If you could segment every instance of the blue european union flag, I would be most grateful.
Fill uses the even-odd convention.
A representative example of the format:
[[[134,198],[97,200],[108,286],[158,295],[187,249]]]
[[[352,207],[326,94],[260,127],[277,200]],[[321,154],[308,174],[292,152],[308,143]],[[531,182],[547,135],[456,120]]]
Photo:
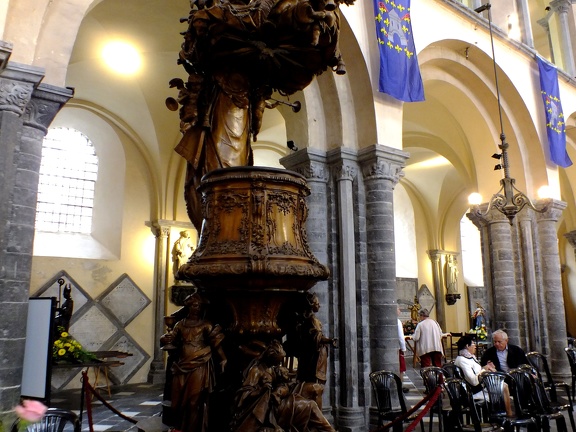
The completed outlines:
[[[557,72],[555,67],[537,56],[537,60],[540,74],[540,84],[546,117],[546,127],[551,159],[554,163],[562,167],[568,167],[573,164],[566,150],[566,134],[564,117],[559,92]]]
[[[374,0],[377,40],[379,45],[380,59],[379,91],[386,93],[402,101],[411,102],[424,101],[424,93],[422,81],[415,50],[410,17],[410,0]]]

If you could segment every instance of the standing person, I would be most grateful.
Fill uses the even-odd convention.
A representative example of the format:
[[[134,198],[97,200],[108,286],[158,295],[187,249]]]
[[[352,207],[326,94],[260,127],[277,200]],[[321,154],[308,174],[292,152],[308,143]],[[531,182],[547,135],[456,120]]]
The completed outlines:
[[[413,340],[416,342],[417,354],[420,358],[421,366],[423,368],[433,365],[441,368],[443,354],[442,337],[442,330],[439,324],[434,320],[429,317],[429,313],[427,309],[423,308],[419,312],[420,321],[416,327],[413,337]]]
[[[399,370],[400,374],[399,375],[403,383],[403,377],[406,370],[405,354],[406,348],[406,344],[402,321],[398,317],[397,321],[398,327],[399,349]],[[397,313],[399,317],[401,310],[397,305]],[[409,392],[409,388],[403,387],[403,392]]]
[[[500,329],[493,332],[492,336],[493,346],[486,350],[482,356],[481,361],[482,366],[486,365],[490,361],[493,363],[497,371],[503,372],[507,372],[511,369],[516,368],[524,364],[529,364],[526,355],[522,348],[508,343],[508,335],[502,330]]]

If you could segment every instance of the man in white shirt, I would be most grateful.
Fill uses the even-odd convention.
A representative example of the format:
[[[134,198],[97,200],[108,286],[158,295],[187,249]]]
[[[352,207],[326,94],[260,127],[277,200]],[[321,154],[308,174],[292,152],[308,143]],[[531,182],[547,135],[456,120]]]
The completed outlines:
[[[420,321],[416,327],[413,337],[413,339],[416,343],[417,353],[420,358],[421,368],[433,365],[441,368],[443,355],[442,332],[440,325],[434,320],[429,317],[429,313],[427,309],[424,308],[419,311],[419,317]]]

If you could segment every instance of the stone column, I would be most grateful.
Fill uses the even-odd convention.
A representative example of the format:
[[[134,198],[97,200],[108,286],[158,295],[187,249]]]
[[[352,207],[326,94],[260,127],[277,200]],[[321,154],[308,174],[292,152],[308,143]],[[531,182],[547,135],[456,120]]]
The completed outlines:
[[[445,252],[440,250],[429,250],[428,254],[431,261],[433,282],[434,286],[434,291],[436,302],[435,301],[436,311],[436,319],[443,331],[447,331],[445,315],[444,294],[445,292],[444,287],[443,264],[442,258],[445,254]]]
[[[393,189],[403,175],[402,170],[410,154],[395,149],[376,145],[360,150],[358,159],[363,171],[366,202],[366,230],[368,234],[367,247],[368,289],[369,295],[369,330],[372,370],[390,369],[398,371],[398,347],[396,272],[394,228]]]
[[[489,320],[487,326],[491,331],[502,328],[506,330],[511,340],[518,342],[520,334],[518,322],[517,305],[514,249],[511,225],[506,217],[494,208],[490,209],[486,215],[487,203],[480,206],[474,206],[471,213],[466,214],[469,218],[480,230],[483,249],[483,256],[484,278],[488,296]]]
[[[538,24],[543,28],[544,28],[548,41],[548,46],[550,53],[550,57],[551,55],[550,61],[555,64],[555,60],[554,47],[552,41],[549,22],[549,14],[548,16],[537,21]]]
[[[522,346],[526,350],[536,350],[547,356],[554,375],[564,379],[568,374],[568,365],[567,358],[563,350],[566,345],[566,321],[562,290],[561,273],[556,225],[566,204],[560,201],[549,200],[536,203],[536,209],[547,209],[541,213],[527,207],[517,214],[511,226],[505,216],[493,208],[486,215],[486,205],[474,208],[468,216],[481,230],[485,276],[492,309],[495,319],[489,325],[490,329],[504,328],[508,333],[512,343]]]
[[[354,199],[353,184],[357,177],[356,155],[354,151],[344,148],[340,148],[328,153],[328,159],[336,184],[338,235],[339,300],[340,348],[340,390],[338,411],[339,417],[339,431],[346,432],[357,432],[366,430],[366,422],[364,409],[359,406],[359,378],[356,301],[356,267],[354,225],[355,218],[353,205]]]
[[[328,189],[329,171],[325,152],[312,148],[306,148],[281,159],[281,163],[288,169],[297,172],[305,177],[311,193],[307,200],[308,210],[308,217],[306,223],[306,233],[310,249],[321,264],[329,264],[328,247],[328,232],[329,226],[328,221],[329,217],[328,210]],[[318,297],[321,307],[317,315],[322,324],[325,335],[329,337],[336,337],[333,313],[334,295],[329,290],[329,281],[320,281],[311,289]],[[332,405],[334,401],[333,391],[335,383],[327,382],[323,395],[323,411],[328,420],[332,421]],[[330,358],[328,363],[327,376],[332,376],[332,366],[338,353],[337,350],[332,350],[328,353]]]
[[[570,0],[553,0],[549,4],[557,15],[559,24],[558,32],[559,31],[558,37],[560,42],[560,49],[558,54],[562,57],[563,69],[569,76],[574,77],[576,74],[576,68],[574,56],[574,47],[572,41],[573,35],[571,35],[569,18],[569,14],[571,11],[572,5]]]
[[[532,48],[534,48],[534,41],[530,18],[530,12],[528,2],[527,0],[516,0],[516,8],[518,12],[518,21],[520,26],[521,38],[521,42],[522,42]]]
[[[155,312],[154,317],[155,321],[154,330],[154,356],[150,366],[150,370],[148,376],[148,383],[165,383],[164,354],[160,347],[160,338],[165,332],[164,317],[166,313],[167,277],[168,244],[170,231],[170,227],[162,224],[158,220],[151,223],[151,229],[156,238],[155,268],[154,272],[155,290],[154,288],[155,297],[154,301],[155,307]]]
[[[3,333],[0,343],[0,413],[10,410],[19,402],[26,331],[26,326],[37,198],[38,182],[42,143],[48,127],[59,110],[72,97],[72,90],[39,84],[43,77],[43,72],[40,68],[7,62],[12,48],[8,44],[0,43],[0,203],[0,222],[0,308],[0,323]]]
[[[538,243],[540,247],[542,282],[539,286],[543,293],[544,307],[540,309],[545,311],[547,319],[546,346],[546,352],[553,375],[563,378],[569,376],[569,365],[564,349],[567,345],[566,318],[563,297],[559,251],[556,225],[566,207],[566,203],[556,200],[550,200],[547,211],[536,215],[538,234]]]
[[[525,210],[516,215],[516,230],[518,237],[518,243],[519,251],[517,263],[518,268],[522,268],[523,272],[517,272],[517,303],[520,334],[524,336],[524,341],[520,340],[516,341],[517,344],[544,353],[542,343],[545,338],[545,326],[541,325],[545,318],[545,311],[539,307],[543,300],[540,296],[538,278],[536,273],[538,241],[533,230],[535,223],[534,211]]]

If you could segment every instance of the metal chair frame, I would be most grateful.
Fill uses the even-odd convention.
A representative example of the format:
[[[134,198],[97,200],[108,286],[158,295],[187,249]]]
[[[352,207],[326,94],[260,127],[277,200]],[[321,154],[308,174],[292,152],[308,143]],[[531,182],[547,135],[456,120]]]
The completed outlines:
[[[526,365],[511,370],[507,373],[513,378],[517,390],[515,396],[524,415],[530,415],[536,419],[539,427],[542,431],[550,432],[550,424],[553,419],[556,423],[558,432],[567,432],[567,427],[565,419],[561,411],[554,408],[550,403],[544,386],[533,367]]]
[[[474,399],[470,385],[464,379],[456,378],[449,378],[444,382],[444,387],[448,395],[452,409],[450,415],[450,423],[454,430],[465,432],[488,432],[503,431],[503,428],[499,425],[482,422],[481,417],[478,411],[478,405]],[[465,415],[468,423],[464,424],[464,417]]]
[[[566,353],[568,358],[571,370],[572,382],[571,380],[572,395],[572,399],[576,398],[575,397],[576,383],[576,349],[572,347],[568,347],[564,349]]]
[[[15,422],[12,428],[12,432],[20,432],[24,431],[29,432],[62,432],[71,430],[68,426],[72,426],[72,432],[81,432],[81,425],[78,417],[74,412],[66,410],[53,408],[49,408],[46,412],[45,416],[39,422],[27,425],[23,430],[19,426],[19,422]]]
[[[447,363],[442,366],[442,369],[444,373],[446,379],[451,378],[455,378],[464,379],[464,375],[462,370],[459,366],[455,365],[453,361]]]
[[[443,386],[445,379],[444,372],[442,368],[434,366],[426,367],[420,370],[420,374],[423,380],[427,392],[430,394],[439,386]],[[429,431],[432,431],[434,413],[438,414],[439,424],[439,430],[443,431],[443,418],[446,413],[443,409],[442,404],[442,398],[439,397],[435,405],[431,408],[430,413]]]
[[[554,381],[547,361],[546,357],[540,353],[535,351],[525,354],[531,366],[535,368],[538,373],[538,375],[543,382],[550,395],[550,400],[555,403],[558,403],[558,398],[557,389],[563,389],[567,396],[570,406],[573,407],[573,403],[570,388],[567,383],[560,381]],[[545,383],[542,375],[543,372],[545,376]]]
[[[504,427],[505,431],[513,431],[525,427],[530,431],[538,431],[537,422],[534,418],[527,416],[523,416],[522,410],[516,397],[513,398],[517,415],[513,417],[507,415],[504,397],[504,388],[507,384],[511,395],[516,395],[516,389],[515,383],[511,376],[502,372],[493,372],[485,371],[479,375],[479,379],[480,383],[487,393],[486,404],[489,421],[497,423]]]
[[[378,425],[383,426],[385,420],[392,421],[404,414],[408,412],[406,403],[402,389],[402,382],[399,376],[389,371],[382,370],[370,373],[369,377],[374,391],[378,414]],[[402,424],[400,423],[394,427],[393,431],[402,431]],[[400,407],[393,407],[393,400],[397,397]],[[409,417],[404,422],[411,422],[415,417]],[[422,432],[424,432],[424,426],[422,421],[420,421]]]

